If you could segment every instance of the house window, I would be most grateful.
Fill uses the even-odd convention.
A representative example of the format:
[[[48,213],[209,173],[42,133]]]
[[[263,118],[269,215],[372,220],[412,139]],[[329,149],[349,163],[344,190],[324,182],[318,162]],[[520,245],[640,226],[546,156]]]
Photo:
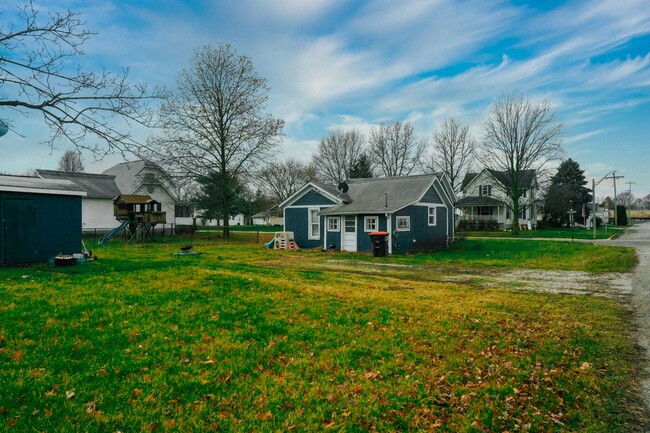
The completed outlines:
[[[308,239],[312,240],[316,240],[320,239],[320,227],[319,208],[308,208],[308,218],[309,234]]]
[[[192,217],[193,215],[193,207],[190,205],[176,205],[175,208],[175,217],[179,218],[186,217]]]
[[[483,207],[478,207],[478,215],[483,216],[492,216],[493,214],[493,207],[487,206],[481,206]]]
[[[364,217],[364,231],[367,232],[373,232],[378,230],[378,217],[376,216],[368,216]]]
[[[410,231],[410,217],[408,216],[397,216],[396,219],[396,226],[398,231]]]
[[[436,211],[436,207],[428,207],[428,225],[430,226],[434,226],[437,224]]]
[[[328,217],[328,231],[333,232],[340,232],[340,218],[338,217]]]
[[[480,185],[479,190],[480,196],[491,196],[491,185]]]
[[[520,193],[520,197],[526,198],[524,197],[526,197],[526,193],[527,193],[526,189],[522,189]]]
[[[527,211],[526,206],[521,206],[521,209],[519,214],[519,218],[524,220],[527,219],[526,215]]]

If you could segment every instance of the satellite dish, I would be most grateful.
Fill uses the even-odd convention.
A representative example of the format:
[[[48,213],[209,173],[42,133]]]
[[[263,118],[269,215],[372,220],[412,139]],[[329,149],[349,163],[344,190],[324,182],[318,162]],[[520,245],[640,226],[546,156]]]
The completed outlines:
[[[342,193],[347,193],[347,192],[349,188],[348,184],[344,182],[340,182],[338,186],[338,190]]]
[[[9,129],[8,125],[4,121],[0,119],[0,137],[6,135],[9,130]]]

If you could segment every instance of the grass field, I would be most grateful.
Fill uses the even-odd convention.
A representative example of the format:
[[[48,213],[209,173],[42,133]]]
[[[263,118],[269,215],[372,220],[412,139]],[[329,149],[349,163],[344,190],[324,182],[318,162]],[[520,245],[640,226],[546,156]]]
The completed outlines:
[[[98,249],[99,261],[72,268],[37,267],[0,270],[0,430],[64,432],[209,431],[469,431],[547,431],[626,432],[635,428],[639,410],[633,395],[636,373],[632,361],[636,353],[628,333],[627,310],[614,301],[596,298],[550,295],[438,282],[425,276],[470,267],[478,270],[517,266],[549,267],[553,261],[573,270],[628,270],[636,263],[632,251],[566,243],[561,248],[522,246],[529,241],[463,241],[449,252],[380,258],[365,255],[268,251],[255,244],[195,239],[196,257],[172,257],[184,239],[168,239],[169,243],[126,245],[112,242]],[[419,275],[395,272],[376,275],[342,271],[327,266],[330,261],[412,265]],[[503,252],[504,242],[513,242],[511,256]]]
[[[507,237],[530,238],[581,239],[588,240],[593,239],[593,229],[588,229],[584,228],[574,228],[573,230],[569,228],[553,228],[533,230],[522,230],[515,236],[509,231],[467,231],[457,232],[456,235],[460,237]],[[606,231],[605,228],[598,227],[596,239],[608,239],[624,230],[624,228],[616,227],[608,227]]]

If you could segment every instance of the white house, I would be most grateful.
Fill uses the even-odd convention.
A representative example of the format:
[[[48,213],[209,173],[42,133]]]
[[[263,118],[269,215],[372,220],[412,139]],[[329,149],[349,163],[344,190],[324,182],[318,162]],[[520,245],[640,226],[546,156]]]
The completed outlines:
[[[120,223],[114,218],[113,205],[113,198],[121,194],[115,182],[115,176],[111,175],[65,172],[59,171],[36,169],[37,176],[43,179],[60,180],[67,180],[72,182],[86,191],[86,195],[82,197],[82,229],[110,229],[115,227]]]
[[[519,216],[512,215],[512,203],[507,193],[513,184],[506,172],[487,169],[477,173],[467,173],[461,185],[462,198],[456,202],[456,207],[461,210],[460,221],[465,221],[476,226],[477,229],[489,228],[493,225],[502,230],[507,230],[512,226],[513,218],[517,218],[521,226],[531,229],[535,227],[541,216],[538,211],[536,194],[539,189],[535,170],[527,170],[522,173],[519,188],[521,192],[519,202]]]
[[[115,182],[119,190],[119,194],[134,195],[148,195],[161,204],[161,210],[166,212],[166,224],[175,223],[175,210],[176,198],[172,192],[173,186],[172,180],[169,176],[161,167],[154,163],[142,160],[137,161],[120,163],[104,171],[103,174],[107,175],[111,175],[115,177]]]

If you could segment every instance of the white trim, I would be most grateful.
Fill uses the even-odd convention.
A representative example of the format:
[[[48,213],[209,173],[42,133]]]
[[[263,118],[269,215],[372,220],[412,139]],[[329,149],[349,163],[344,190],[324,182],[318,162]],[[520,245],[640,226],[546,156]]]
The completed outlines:
[[[396,216],[396,230],[401,232],[404,231],[411,231],[410,216]],[[399,225],[399,220],[402,219],[408,221],[408,228],[400,228]]]
[[[29,188],[9,186],[0,186],[0,192],[7,192],[30,193],[38,194],[55,195],[60,195],[83,196],[81,197],[87,196],[87,191],[60,190],[40,188]]]
[[[327,232],[340,232],[341,230],[341,218],[338,216],[327,216],[326,219],[325,217],[326,221]],[[330,221],[332,220],[336,220],[337,222],[337,228],[335,229],[331,229],[330,226]]]
[[[332,206],[336,204],[340,204],[342,202],[341,199],[335,196],[314,184],[310,182],[305,185],[277,206],[280,209],[290,207],[295,207],[291,205],[308,193],[311,188],[317,191],[317,192],[333,202],[333,204],[326,204],[322,205],[323,207],[328,206]]]
[[[379,216],[377,215],[371,215],[369,216],[364,216],[364,232],[374,232],[379,230]],[[375,228],[373,229],[368,229],[367,224],[370,219],[375,219],[375,224],[374,222]]]
[[[437,212],[438,206],[428,206],[427,209],[427,223],[429,227],[437,226]],[[433,216],[433,223],[431,223],[431,216]],[[431,214],[431,209],[433,209],[433,214]]]
[[[307,205],[289,206],[284,209],[304,209],[315,208],[317,207],[324,210],[330,207],[335,206],[333,205],[315,205],[311,204],[313,205]]]
[[[387,232],[389,233],[388,238],[388,254],[392,254],[392,239],[393,235],[392,230],[392,214],[386,213],[385,215],[387,222]]]
[[[308,240],[320,240],[320,230],[321,226],[320,221],[320,214],[319,216],[320,208],[318,207],[313,207],[308,209],[307,219],[308,223]],[[312,226],[315,224],[312,220],[312,212],[316,210],[316,222],[318,229],[318,233],[315,237],[312,233]]]

